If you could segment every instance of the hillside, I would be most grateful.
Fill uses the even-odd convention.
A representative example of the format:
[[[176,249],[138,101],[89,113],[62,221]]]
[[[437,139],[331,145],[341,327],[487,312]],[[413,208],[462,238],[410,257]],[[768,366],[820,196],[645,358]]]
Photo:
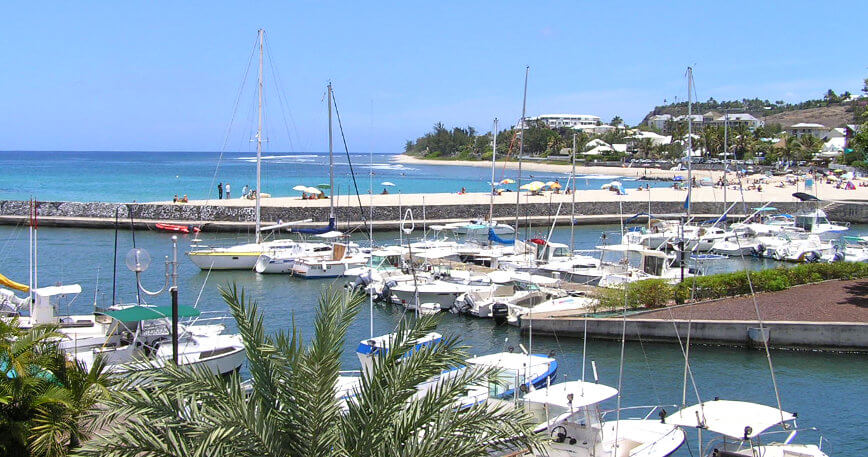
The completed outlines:
[[[828,127],[840,127],[846,124],[850,124],[854,123],[854,115],[849,109],[849,105],[839,104],[829,106],[782,112],[763,117],[756,116],[761,119],[768,125],[775,124],[779,124],[785,127],[802,122],[818,123]]]

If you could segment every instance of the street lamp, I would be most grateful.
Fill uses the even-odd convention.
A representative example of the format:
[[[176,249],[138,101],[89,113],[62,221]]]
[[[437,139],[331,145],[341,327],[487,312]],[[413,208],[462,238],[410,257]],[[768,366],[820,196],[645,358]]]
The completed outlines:
[[[147,270],[150,264],[151,260],[149,253],[145,250],[140,248],[134,248],[129,251],[125,258],[125,263],[128,269],[136,274],[136,283],[139,290],[149,296],[157,296],[163,293],[168,289],[171,295],[172,307],[172,360],[177,366],[178,362],[178,294],[177,280],[178,276],[177,268],[178,264],[177,249],[177,236],[172,235],[173,255],[171,262],[166,255],[165,264],[165,282],[162,288],[157,291],[150,291],[144,288],[140,279],[141,273]]]

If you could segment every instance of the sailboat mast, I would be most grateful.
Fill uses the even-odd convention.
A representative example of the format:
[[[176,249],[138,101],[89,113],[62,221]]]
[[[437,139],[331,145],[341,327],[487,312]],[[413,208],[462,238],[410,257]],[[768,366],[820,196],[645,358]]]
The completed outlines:
[[[576,139],[576,135],[574,132],[572,140],[572,165],[571,176],[572,186],[571,195],[572,199],[571,204],[570,227],[570,256],[573,257],[574,245],[574,237],[575,215],[575,196],[576,192],[575,179],[575,171],[577,148]],[[569,189],[570,184],[569,180],[567,184]]]
[[[495,177],[496,155],[497,138],[498,124],[498,120],[495,116],[493,123],[493,144],[492,159],[491,182],[490,203],[489,218],[488,218],[492,228],[494,227],[493,220],[493,210],[495,190]]]
[[[693,152],[692,143],[692,98],[693,92],[692,88],[693,78],[693,72],[692,67],[687,67],[688,91],[688,161],[687,159],[688,168],[687,183],[688,189],[686,210],[687,218],[689,221],[691,211],[692,199],[692,156]]]
[[[255,239],[256,243],[261,243],[261,235],[260,231],[261,225],[261,163],[262,141],[262,109],[263,87],[263,45],[264,29],[259,29],[259,61],[258,84],[258,124],[256,138],[257,143],[256,170],[255,229]]]
[[[329,81],[328,88],[328,131],[329,153],[329,182],[330,196],[329,217],[330,219],[334,218],[334,175],[333,170],[334,166],[333,153],[333,140],[332,117],[332,85]]]
[[[522,161],[524,141],[525,120],[526,114],[526,104],[527,86],[529,70],[529,66],[526,66],[526,71],[524,83],[524,89],[522,109],[522,113],[520,121],[520,137],[518,161],[518,174],[516,184],[517,185],[516,196],[515,234],[517,239],[519,223],[520,194],[522,173]],[[516,248],[519,243],[515,243]]]

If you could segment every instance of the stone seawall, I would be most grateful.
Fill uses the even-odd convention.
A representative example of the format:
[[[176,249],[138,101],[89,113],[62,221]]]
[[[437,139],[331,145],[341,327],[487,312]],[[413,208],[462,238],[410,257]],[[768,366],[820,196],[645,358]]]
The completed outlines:
[[[136,220],[175,222],[202,224],[209,223],[252,223],[256,219],[253,207],[222,206],[218,205],[127,203],[79,202],[37,202],[39,217],[45,219],[57,218],[113,220],[116,213],[121,220],[128,221],[131,215]],[[416,219],[421,221],[423,214],[428,221],[434,221],[477,218],[488,214],[488,205],[478,204],[449,204],[445,205],[418,205],[400,207],[394,206],[374,206],[373,221],[391,221],[400,220],[403,212],[410,207]],[[682,202],[672,201],[634,202],[576,202],[576,216],[617,216],[622,213],[626,218],[637,213],[649,211],[653,214],[679,214],[684,211]],[[267,222],[302,220],[327,221],[329,207],[283,207],[263,206],[262,211],[262,221]],[[854,223],[868,223],[868,205],[863,202],[834,202],[825,207],[831,220]],[[0,201],[0,215],[5,223],[13,223],[29,216],[29,201]],[[522,216],[536,219],[553,217],[557,212],[558,204],[546,202],[522,203]],[[335,209],[338,221],[359,221],[369,218],[369,208],[362,210],[355,206],[338,205]],[[719,214],[723,209],[722,202],[695,202],[692,209],[695,214]],[[495,204],[494,217],[508,221],[515,217],[515,204]],[[779,211],[792,212],[813,207],[813,204],[786,202],[773,204]],[[735,215],[741,215],[764,203],[748,202],[743,209],[742,204],[737,204],[731,212]],[[565,203],[561,209],[561,218],[565,217],[570,206]]]

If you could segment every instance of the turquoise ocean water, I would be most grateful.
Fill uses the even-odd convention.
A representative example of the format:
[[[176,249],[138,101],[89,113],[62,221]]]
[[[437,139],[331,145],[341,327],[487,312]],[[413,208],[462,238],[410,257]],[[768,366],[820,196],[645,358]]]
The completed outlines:
[[[216,183],[230,183],[233,195],[239,196],[244,185],[255,186],[255,154],[249,152],[220,154],[215,152],[32,152],[0,152],[0,199],[26,200],[32,197],[44,201],[100,201],[119,202],[171,200],[175,194],[193,199],[216,198]],[[382,182],[391,182],[390,192],[414,193],[457,192],[463,187],[469,192],[484,192],[490,190],[491,168],[450,166],[406,165],[392,162],[390,154],[353,153],[349,155],[335,153],[335,184],[338,195],[356,192],[349,166],[352,162],[359,192],[365,194],[372,188],[377,194],[383,189]],[[291,189],[296,185],[314,186],[328,182],[328,153],[264,153],[262,163],[262,190],[276,197],[300,195]],[[576,180],[578,189],[596,189],[616,178],[628,189],[647,183],[632,178],[598,175],[581,175]],[[525,171],[523,180],[558,180],[566,184],[566,175]],[[516,171],[505,171],[498,166],[495,179],[516,178]],[[652,186],[666,184],[651,181]]]

